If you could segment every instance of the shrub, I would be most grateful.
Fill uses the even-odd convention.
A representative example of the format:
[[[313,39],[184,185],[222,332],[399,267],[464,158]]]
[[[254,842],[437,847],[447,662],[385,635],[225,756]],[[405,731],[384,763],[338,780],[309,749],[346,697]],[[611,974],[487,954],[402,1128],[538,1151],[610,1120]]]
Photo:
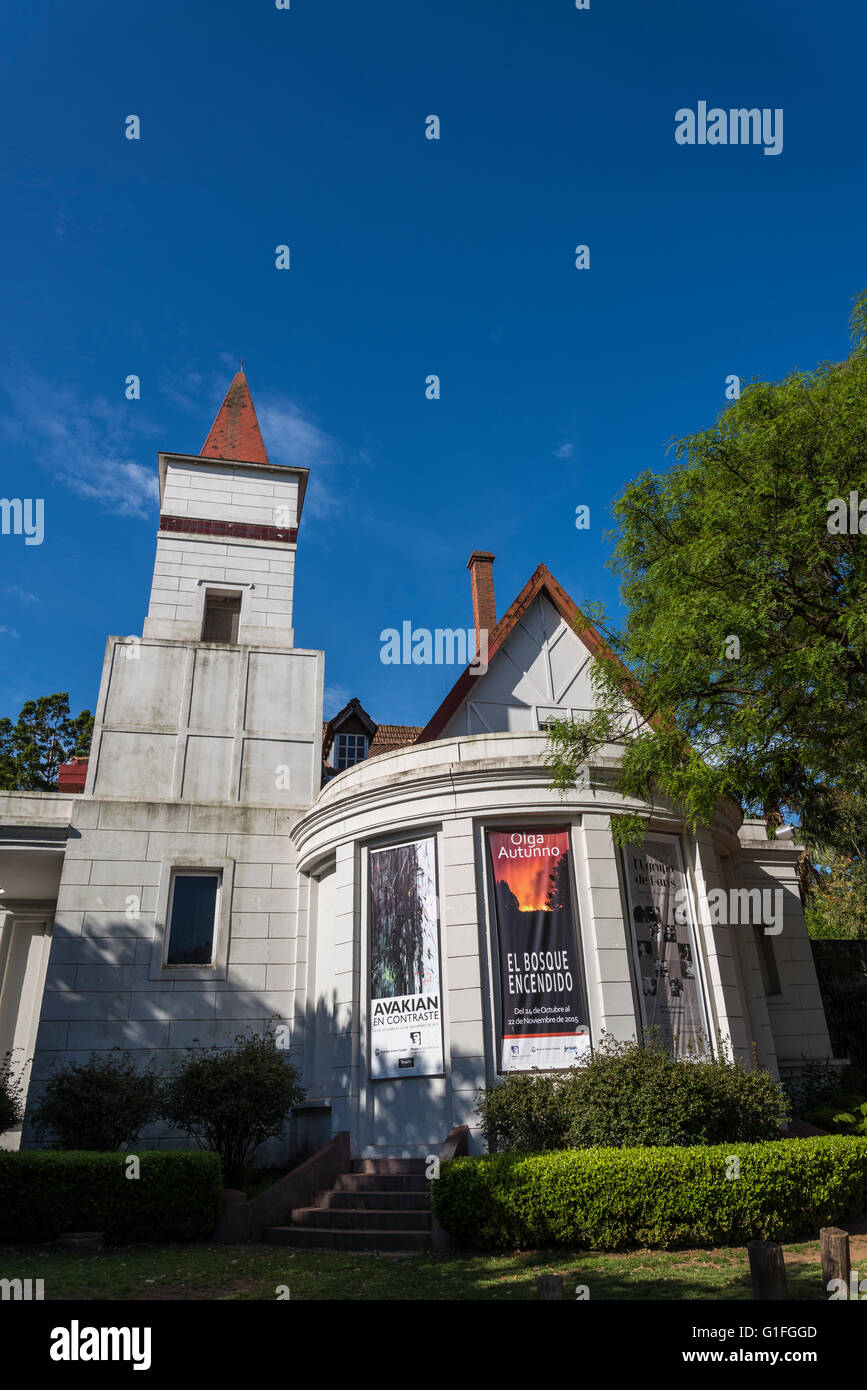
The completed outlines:
[[[159,1110],[159,1081],[151,1065],[139,1072],[129,1053],[114,1049],[102,1059],[94,1054],[87,1063],[70,1063],[52,1074],[33,1110],[35,1133],[41,1139],[51,1135],[55,1147],[63,1150],[112,1151],[135,1144],[143,1127],[155,1118]]]
[[[847,1134],[855,1134],[867,1137],[867,1101],[859,1097],[854,1099],[846,1104],[846,1108],[840,1113],[833,1114],[830,1118],[830,1123],[824,1126],[832,1131]]]
[[[127,1177],[129,1156],[120,1153],[37,1151],[0,1152],[0,1238],[10,1241],[50,1240],[62,1232],[81,1230],[103,1230],[110,1241],[121,1242],[204,1239],[213,1232],[219,1213],[223,1183],[218,1155],[199,1151],[141,1151],[139,1178]]]
[[[233,1047],[204,1047],[193,1049],[187,1059],[176,1063],[169,1073],[163,1094],[162,1111],[165,1118],[204,1146],[214,1149],[221,1157],[227,1185],[240,1187],[247,1158],[260,1143],[281,1133],[288,1112],[305,1094],[298,1082],[298,1073],[284,1052],[278,1050],[272,1028],[261,1035],[236,1035]]]
[[[575,1082],[572,1072],[557,1073],[510,1073],[500,1084],[480,1093],[475,1109],[480,1118],[488,1147],[491,1151],[511,1151],[534,1152],[566,1147],[568,1134],[573,1122]]]
[[[833,1064],[830,1059],[805,1059],[796,1075],[789,1076],[783,1084],[795,1112],[805,1118],[808,1112],[818,1107],[832,1104],[834,1098],[846,1084],[852,1070],[850,1066],[842,1067]]]
[[[806,1059],[797,1076],[787,1079],[785,1086],[797,1113],[808,1122],[833,1133],[867,1135],[867,1080],[859,1068],[850,1064],[843,1066],[834,1065],[829,1060],[819,1061]]]
[[[0,1061],[0,1134],[19,1125],[22,1119],[23,1111],[22,1099],[23,1095],[20,1079],[14,1076],[12,1070],[12,1053],[8,1051]]]
[[[814,1107],[805,1117],[808,1122],[832,1133],[867,1135],[867,1101],[862,1093],[836,1092],[828,1105]]]
[[[506,1154],[446,1161],[432,1188],[432,1205],[438,1219],[458,1245],[482,1249],[511,1250],[562,1246],[600,1250],[618,1250],[636,1246],[663,1248],[741,1244],[751,1239],[788,1240],[817,1234],[820,1228],[862,1213],[867,1205],[867,1139],[835,1136],[826,1138],[786,1139],[763,1143],[707,1146],[571,1150],[531,1155]],[[739,1160],[739,1177],[731,1177],[733,1156]]]
[[[788,1110],[785,1092],[767,1071],[730,1059],[721,1046],[716,1056],[705,1049],[685,1058],[674,1058],[660,1041],[651,1035],[643,1042],[620,1043],[605,1034],[587,1065],[557,1074],[511,1075],[501,1084],[481,1094],[476,1106],[490,1150],[534,1152],[560,1148],[659,1146],[758,1141],[777,1137]]]
[[[721,1047],[716,1056],[704,1050],[686,1058],[675,1058],[654,1038],[644,1046],[604,1039],[575,1087],[575,1112],[568,1138],[571,1147],[705,1145],[737,1141],[748,1142],[778,1138],[788,1109],[785,1093],[768,1071],[728,1058]]]

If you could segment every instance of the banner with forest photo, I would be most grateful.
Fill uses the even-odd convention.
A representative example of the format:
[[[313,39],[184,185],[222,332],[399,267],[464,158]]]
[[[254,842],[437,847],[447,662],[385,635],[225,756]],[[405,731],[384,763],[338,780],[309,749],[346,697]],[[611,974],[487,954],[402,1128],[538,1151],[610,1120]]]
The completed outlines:
[[[502,1031],[500,1065],[501,1072],[564,1069],[590,1059],[590,1033],[583,972],[573,908],[568,829],[553,831],[488,831],[488,842],[494,885],[494,903],[499,949]]]
[[[369,852],[370,1075],[372,1079],[438,1075],[443,1073],[443,1048],[435,846],[433,837]]]

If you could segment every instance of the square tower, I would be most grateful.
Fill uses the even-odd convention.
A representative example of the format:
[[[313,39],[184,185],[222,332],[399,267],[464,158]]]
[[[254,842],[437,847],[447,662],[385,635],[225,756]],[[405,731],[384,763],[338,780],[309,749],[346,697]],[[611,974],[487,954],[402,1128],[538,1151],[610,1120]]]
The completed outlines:
[[[144,637],[189,641],[212,640],[281,647],[294,646],[292,621],[295,555],[298,528],[309,471],[269,463],[246,377],[237,372],[199,456],[159,453],[160,516],[156,560]]]
[[[84,795],[75,798],[57,900],[31,1096],[37,1094],[55,1063],[120,1047],[161,1067],[194,1043],[230,1044],[238,1033],[277,1018],[283,1040],[302,1062],[307,970],[307,889],[296,874],[297,852],[288,832],[320,790],[324,653],[296,648],[292,628],[295,547],[308,470],[269,462],[245,376],[237,373],[199,456],[159,454],[161,512],[151,601],[142,637],[108,637]],[[178,1140],[159,1125],[144,1139],[161,1146]]]

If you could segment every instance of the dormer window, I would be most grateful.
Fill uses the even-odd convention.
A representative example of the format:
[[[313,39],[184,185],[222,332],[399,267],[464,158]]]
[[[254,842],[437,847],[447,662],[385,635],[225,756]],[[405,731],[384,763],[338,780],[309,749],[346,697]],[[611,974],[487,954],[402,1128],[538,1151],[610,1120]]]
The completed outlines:
[[[352,733],[338,733],[334,740],[334,768],[339,771],[352,766],[366,759],[368,748],[368,739],[364,735]]]
[[[363,708],[357,698],[353,698],[323,726],[323,756],[327,761],[327,771],[323,768],[323,784],[332,776],[367,759],[378,732],[378,726]]]

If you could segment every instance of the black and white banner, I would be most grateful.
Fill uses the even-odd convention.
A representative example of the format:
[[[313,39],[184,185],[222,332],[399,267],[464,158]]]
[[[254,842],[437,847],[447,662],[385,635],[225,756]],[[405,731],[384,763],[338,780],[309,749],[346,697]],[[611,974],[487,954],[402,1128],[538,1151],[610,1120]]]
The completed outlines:
[[[642,847],[623,850],[632,939],[643,1026],[654,1031],[678,1056],[690,1052],[690,1047],[708,1034],[700,976],[700,963],[689,907],[690,898],[679,844],[675,837],[649,835]]]
[[[372,1079],[437,1075],[443,1072],[443,1044],[436,878],[435,840],[429,838],[369,852],[370,1075]]]

